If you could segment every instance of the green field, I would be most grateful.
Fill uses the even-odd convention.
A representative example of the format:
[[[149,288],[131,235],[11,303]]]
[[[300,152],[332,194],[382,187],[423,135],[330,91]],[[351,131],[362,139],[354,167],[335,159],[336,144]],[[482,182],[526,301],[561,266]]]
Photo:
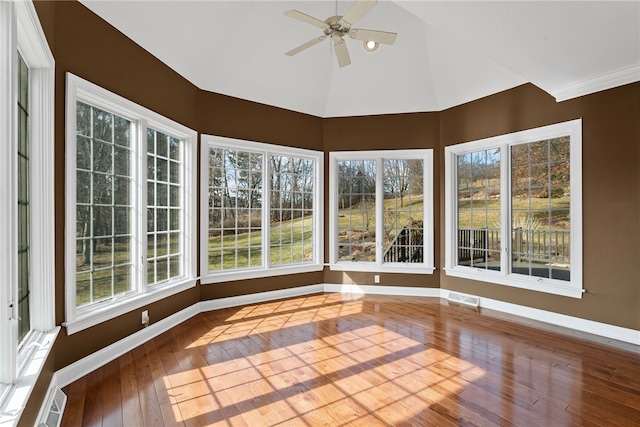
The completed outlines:
[[[569,216],[570,200],[569,196],[555,198],[542,198],[520,199],[516,198],[512,200],[512,214],[514,227],[522,227],[527,229],[526,225],[534,225],[534,228],[551,226],[551,230],[569,230]],[[473,223],[473,228],[479,229],[484,228],[499,228],[501,222],[500,213],[500,199],[481,200],[461,199],[458,203],[458,229],[469,229]],[[551,207],[551,218],[549,218],[549,207]],[[529,211],[533,218],[529,219]]]
[[[221,271],[239,268],[257,267],[262,265],[261,230],[255,229],[245,232],[211,236],[208,243],[209,271]],[[113,247],[113,265],[111,246],[98,247],[93,256],[93,301],[97,301],[128,291],[131,285],[130,250],[127,244],[119,243]],[[313,252],[312,237],[313,217],[306,217],[280,222],[270,228],[270,265],[302,263],[312,260]],[[548,208],[551,203],[551,230],[569,230],[569,196],[553,198],[513,199],[514,221],[527,222],[520,217],[526,217],[531,209],[536,227],[549,227]],[[375,207],[371,202],[338,211],[339,243],[347,243],[356,240],[375,242]],[[400,198],[389,198],[384,200],[384,241],[389,243],[399,231],[413,220],[423,220],[423,195],[405,196],[401,204]],[[500,199],[479,200],[459,199],[458,226],[461,230],[470,228],[473,220],[474,228],[497,228],[500,223]],[[90,294],[89,266],[82,265],[82,254],[77,255],[78,274],[76,286],[77,304],[81,306],[91,301]],[[158,261],[156,281],[161,281],[167,278],[166,270],[173,272],[179,270],[179,259],[175,257]],[[154,264],[148,263],[149,282],[154,282]],[[166,256],[168,248],[163,244],[156,256]],[[112,276],[114,287],[112,291]],[[173,248],[175,243],[170,243]]]
[[[258,267],[262,265],[262,232],[259,228],[241,233],[233,233],[216,236],[210,236],[208,245],[209,259],[209,271],[217,271],[238,268]],[[313,217],[305,217],[282,222],[276,226],[272,226],[270,230],[270,265],[298,263],[312,260],[313,252],[312,235]]]

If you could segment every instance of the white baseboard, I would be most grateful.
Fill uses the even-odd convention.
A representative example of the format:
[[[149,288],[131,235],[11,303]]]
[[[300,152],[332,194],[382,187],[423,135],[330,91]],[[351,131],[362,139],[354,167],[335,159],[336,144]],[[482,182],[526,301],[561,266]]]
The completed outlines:
[[[200,313],[199,304],[194,304],[143,329],[104,348],[57,371],[56,374],[57,386],[62,388],[131,350],[179,324]]]
[[[316,285],[311,285],[271,291],[223,298],[199,302],[200,308],[200,312],[210,311],[214,310],[264,302],[281,299],[324,292],[324,288],[321,283]]]
[[[366,294],[385,295],[408,296],[431,297],[441,297],[441,290],[437,288],[407,287],[395,286],[369,285],[341,284],[324,284],[324,292],[331,293],[343,293]]]
[[[463,295],[479,299],[479,307],[495,310],[546,323],[625,342],[640,346],[640,331],[585,319],[501,301],[469,294]],[[438,288],[403,287],[389,286],[339,284],[324,284],[324,292],[333,292],[366,294],[431,297],[448,298],[450,290]]]
[[[149,340],[196,315],[203,312],[317,293],[345,293],[447,298],[449,290],[437,288],[403,287],[391,286],[335,284],[319,284],[293,288],[199,302],[88,356],[54,373],[50,387],[57,386],[61,388],[71,383]],[[480,307],[503,312],[568,328],[634,344],[640,345],[640,331],[597,322],[487,298],[480,297]]]
[[[554,325],[592,334],[633,344],[640,346],[640,331],[585,319],[529,307],[486,298],[480,297],[480,307],[494,310],[515,315],[526,318],[536,320]]]

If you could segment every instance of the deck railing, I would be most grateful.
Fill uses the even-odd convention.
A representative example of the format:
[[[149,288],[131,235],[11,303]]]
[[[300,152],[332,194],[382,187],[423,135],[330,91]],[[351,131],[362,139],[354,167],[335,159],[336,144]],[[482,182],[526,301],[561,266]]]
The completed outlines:
[[[570,232],[562,230],[546,230],[542,229],[530,230],[518,228],[512,231],[512,251],[514,261],[519,261],[526,258],[534,261],[538,260],[560,262],[569,262],[570,254]],[[484,262],[490,261],[492,252],[497,252],[501,251],[500,229],[458,229],[458,261],[463,262],[473,260]]]
[[[389,246],[385,251],[383,258],[385,262],[401,262],[422,263],[424,258],[423,230],[414,228],[404,227],[396,236]]]

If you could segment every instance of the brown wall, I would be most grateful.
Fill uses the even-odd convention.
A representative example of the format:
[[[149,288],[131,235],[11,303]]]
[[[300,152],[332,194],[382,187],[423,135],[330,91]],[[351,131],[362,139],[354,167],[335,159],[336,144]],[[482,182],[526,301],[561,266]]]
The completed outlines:
[[[436,231],[440,220],[439,197],[440,187],[436,184],[439,173],[439,165],[436,157],[439,145],[439,113],[413,113],[409,114],[399,114],[323,119],[323,132],[325,159],[325,218],[325,261],[329,261],[329,228],[327,219],[329,215],[329,171],[328,152],[335,151],[387,150],[392,149],[434,149],[434,227]],[[437,271],[432,274],[396,274],[386,273],[380,274],[380,286],[405,286],[438,288],[440,283]],[[334,284],[351,284],[374,285],[374,273],[332,271],[325,267],[324,282]],[[434,247],[439,247],[440,234],[434,230]],[[438,266],[439,258],[437,253],[433,264]]]
[[[76,2],[54,2],[55,8],[46,3],[37,5],[38,14],[45,16],[47,37],[54,30],[52,48],[56,64],[55,122],[55,143],[57,148],[55,153],[56,253],[56,322],[60,325],[64,320],[64,228],[65,206],[64,190],[65,140],[65,75],[70,72],[189,127],[197,128],[197,111],[198,89],[80,4]],[[143,308],[67,337],[64,327],[55,345],[55,368],[59,369],[133,333],[140,329],[139,312]],[[200,296],[196,287],[164,301],[160,301],[148,307],[152,321],[157,321],[197,302]],[[52,11],[55,25],[50,24]]]
[[[640,330],[640,221],[640,82],[559,103],[546,93],[530,84],[444,111],[440,115],[441,148],[438,157],[442,167],[445,146],[579,118],[583,118],[583,269],[585,294],[581,300],[452,277],[441,274],[441,287],[467,293],[628,328]],[[440,189],[444,188],[444,170],[440,175]],[[445,197],[441,189],[441,207]],[[441,239],[440,250],[443,254],[444,247]],[[442,229],[439,234],[444,238]]]
[[[277,144],[322,150],[322,136],[321,119],[307,115],[200,90],[78,2],[38,2],[36,6],[56,61],[55,131],[56,151],[56,279],[56,324],[64,322],[64,205],[65,87],[65,74],[70,72],[200,132]],[[302,275],[292,275],[276,280],[257,280],[244,283],[231,282],[197,287],[69,336],[63,328],[54,348],[55,370],[64,367],[141,329],[138,312],[148,308],[152,324],[201,300],[304,285],[322,282],[322,273]]]

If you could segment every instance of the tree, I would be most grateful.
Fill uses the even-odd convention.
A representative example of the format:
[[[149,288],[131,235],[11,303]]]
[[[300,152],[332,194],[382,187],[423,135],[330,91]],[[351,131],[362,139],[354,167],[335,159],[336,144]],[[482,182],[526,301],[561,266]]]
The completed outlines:
[[[384,180],[385,194],[391,195],[395,197],[400,197],[400,206],[404,208],[404,197],[410,190],[414,195],[422,191],[423,166],[421,160],[389,159],[384,160]]]

